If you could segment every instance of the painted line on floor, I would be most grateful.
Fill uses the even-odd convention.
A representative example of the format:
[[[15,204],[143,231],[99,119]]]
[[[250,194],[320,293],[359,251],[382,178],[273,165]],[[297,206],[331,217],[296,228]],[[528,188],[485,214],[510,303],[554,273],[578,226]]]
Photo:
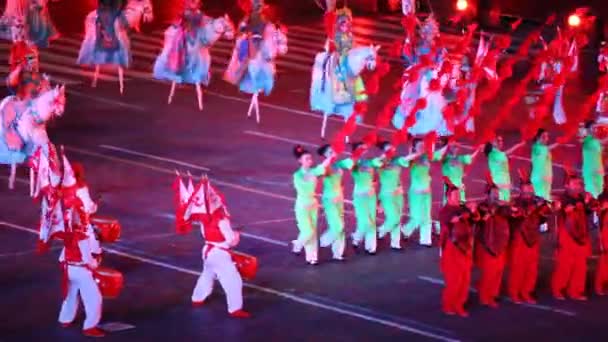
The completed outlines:
[[[161,161],[173,163],[177,165],[183,166],[207,172],[211,171],[211,169],[203,166],[193,164],[186,162],[173,159],[140,152],[133,150],[110,145],[101,144],[99,147],[110,150],[121,152],[128,154],[146,158]]]
[[[537,304],[521,303],[523,304],[515,304],[517,305],[527,307],[544,311],[547,311],[567,316],[574,317],[578,315],[576,312],[571,311],[557,308],[545,305]],[[419,276],[418,279],[434,284],[444,286],[445,282],[441,279],[432,277],[424,276]],[[470,293],[477,293],[477,290],[471,287],[469,290]],[[509,302],[513,302],[508,298],[503,296],[503,299],[507,299]]]
[[[249,283],[244,281],[243,286],[249,288],[262,292],[270,294],[305,305],[355,318],[408,332],[417,335],[426,337],[437,341],[454,342],[459,340],[455,338],[417,328],[410,325],[402,324],[389,320],[380,318],[353,310],[337,307],[312,300],[296,295],[271,288]],[[200,276],[200,271],[182,267],[166,262],[157,261],[151,258],[134,255],[128,252],[119,251],[112,248],[103,248],[106,252],[148,264],[190,275],[196,276]],[[10,228],[34,234],[39,234],[36,230],[8,222],[0,221],[0,225]]]
[[[67,93],[77,96],[93,100],[102,103],[109,104],[125,108],[127,108],[142,112],[147,111],[144,107],[136,105],[131,104],[124,102],[97,96],[95,96],[76,91],[70,89],[66,89]]]

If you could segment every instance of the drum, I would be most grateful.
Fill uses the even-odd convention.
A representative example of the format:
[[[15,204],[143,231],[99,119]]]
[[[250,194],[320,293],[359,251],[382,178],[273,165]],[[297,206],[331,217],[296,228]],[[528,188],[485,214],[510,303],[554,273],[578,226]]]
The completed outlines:
[[[124,284],[124,279],[122,273],[116,270],[105,267],[99,267],[93,272],[94,278],[99,287],[101,293],[104,298],[113,299],[119,296]]]
[[[230,250],[229,252],[231,255],[232,259],[235,264],[237,269],[241,275],[243,279],[252,280],[255,276],[257,272],[258,266],[258,262],[256,257],[246,254]]]
[[[93,216],[90,220],[93,225],[98,233],[99,239],[102,242],[110,243],[115,242],[120,238],[121,232],[121,226],[118,220],[109,217],[99,216]]]

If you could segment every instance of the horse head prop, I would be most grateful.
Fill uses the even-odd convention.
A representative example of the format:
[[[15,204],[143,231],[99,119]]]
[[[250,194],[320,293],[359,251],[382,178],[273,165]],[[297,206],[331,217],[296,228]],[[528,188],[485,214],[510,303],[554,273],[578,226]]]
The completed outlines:
[[[222,17],[216,18],[209,21],[205,26],[205,37],[210,46],[222,37],[229,40],[234,39],[236,30],[234,24],[228,16],[227,14]]]
[[[153,8],[151,0],[129,0],[124,10],[124,14],[131,28],[138,32],[140,31],[140,26],[141,22],[148,23],[154,20]]]
[[[353,76],[359,76],[364,69],[372,71],[376,68],[378,57],[378,51],[381,47],[378,45],[369,45],[371,46],[358,47],[352,48],[348,53],[348,65],[351,72]]]

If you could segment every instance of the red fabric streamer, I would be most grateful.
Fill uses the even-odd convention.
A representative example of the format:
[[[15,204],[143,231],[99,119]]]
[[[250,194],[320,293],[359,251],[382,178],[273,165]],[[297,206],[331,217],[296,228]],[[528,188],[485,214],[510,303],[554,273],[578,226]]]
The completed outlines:
[[[362,140],[365,144],[369,146],[373,146],[378,142],[378,138],[377,131],[373,130],[374,131],[370,131],[367,135],[364,136]]]
[[[425,135],[424,140],[424,144],[425,152],[430,161],[431,159],[432,161],[434,152],[435,142],[437,138],[437,134],[434,130]]]

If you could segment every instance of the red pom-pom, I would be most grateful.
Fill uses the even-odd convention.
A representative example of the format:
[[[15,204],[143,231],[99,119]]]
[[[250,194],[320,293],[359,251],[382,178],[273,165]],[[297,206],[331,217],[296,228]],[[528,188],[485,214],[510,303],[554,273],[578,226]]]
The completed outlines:
[[[442,90],[441,89],[441,85],[439,80],[437,79],[432,79],[429,83],[429,90],[434,92]]]
[[[415,107],[417,110],[415,111],[421,110],[427,107],[427,99],[425,98],[418,98],[416,102]]]
[[[510,47],[511,43],[511,38],[508,36],[498,36],[496,40],[496,45],[498,49],[503,50],[504,50]]]
[[[354,106],[354,112],[358,114],[363,114],[367,113],[368,109],[368,106],[366,102],[356,102]]]
[[[378,139],[377,133],[375,130],[370,132],[365,136],[364,136],[362,140],[365,144],[369,146],[373,146],[377,143]]]

